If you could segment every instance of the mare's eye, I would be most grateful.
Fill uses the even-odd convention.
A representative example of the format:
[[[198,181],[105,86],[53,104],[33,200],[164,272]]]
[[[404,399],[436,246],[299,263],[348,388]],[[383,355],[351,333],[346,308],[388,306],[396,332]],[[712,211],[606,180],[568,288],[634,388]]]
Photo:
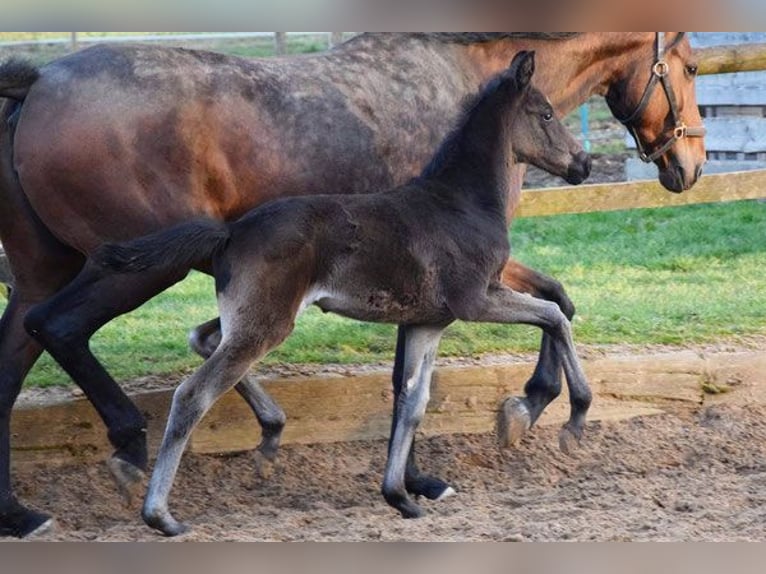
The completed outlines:
[[[698,71],[698,67],[699,66],[690,64],[691,65],[686,65],[685,68],[686,72],[688,75],[693,77],[697,75]]]
[[[553,118],[553,114],[550,112],[544,112],[542,116],[543,121],[548,122],[550,122]]]

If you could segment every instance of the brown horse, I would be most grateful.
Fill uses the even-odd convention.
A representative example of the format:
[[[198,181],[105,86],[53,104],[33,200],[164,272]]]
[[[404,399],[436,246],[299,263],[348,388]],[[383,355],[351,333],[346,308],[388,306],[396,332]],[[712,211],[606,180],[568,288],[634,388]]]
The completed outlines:
[[[549,94],[558,114],[567,112],[595,92],[604,95],[616,116],[629,119],[644,150],[663,152],[655,159],[663,184],[674,192],[692,187],[705,157],[702,139],[688,139],[682,126],[700,123],[694,95],[694,63],[687,39],[679,34],[656,35],[652,33],[563,35],[471,34],[364,34],[326,53],[306,57],[250,60],[185,50],[135,46],[95,47],[67,56],[38,70],[14,62],[0,68],[0,97],[5,97],[0,125],[0,236],[15,275],[15,288],[0,324],[0,533],[23,536],[46,524],[49,517],[19,505],[12,493],[9,467],[11,410],[26,374],[41,353],[41,341],[83,390],[104,421],[115,450],[111,468],[125,482],[138,477],[147,464],[144,418],[87,348],[90,335],[113,317],[131,310],[182,278],[186,272],[141,274],[121,279],[118,300],[101,294],[115,292],[98,278],[83,276],[69,290],[63,289],[80,273],[86,254],[104,242],[131,238],[200,216],[232,219],[265,200],[327,188],[339,193],[363,193],[400,184],[419,172],[459,112],[462,101],[522,49],[535,49],[540,70],[535,83]],[[509,404],[512,439],[525,431],[559,392],[560,357],[545,334],[538,368],[525,388],[526,396]],[[511,260],[502,275],[507,285],[555,301],[570,317],[574,308],[559,284]],[[266,451],[275,446],[284,417],[253,382],[237,385],[263,424]],[[524,167],[509,169],[509,215],[518,202]],[[427,495],[443,486],[419,477],[412,463],[409,484]],[[217,322],[212,322],[196,338],[209,353],[215,345]],[[657,71],[672,82],[673,107],[662,91],[652,88]],[[27,321],[38,340],[28,336],[23,322],[32,306],[51,300]],[[401,360],[395,370],[395,390],[401,388]],[[656,38],[668,37],[668,48],[659,51]]]
[[[510,250],[507,231],[507,167],[519,161],[532,164],[579,184],[590,174],[590,160],[556,116],[548,99],[530,84],[534,70],[534,53],[524,51],[477,96],[420,177],[391,191],[340,198],[335,194],[280,199],[255,209],[234,223],[198,219],[127,243],[105,245],[93,254],[94,263],[115,273],[186,269],[212,259],[223,335],[221,343],[206,362],[177,389],[142,513],[148,524],[171,536],[186,530],[168,511],[168,499],[186,441],[209,407],[244,376],[252,364],[289,335],[298,314],[309,305],[365,321],[398,323],[407,334],[404,361],[405,388],[400,394],[382,490],[386,500],[406,518],[420,517],[424,511],[408,496],[405,483],[405,467],[415,431],[425,412],[436,350],[443,330],[455,320],[526,323],[542,327],[552,338],[562,356],[568,385],[581,391],[582,400],[566,427],[580,433],[591,397],[573,345],[569,322],[556,304],[513,291],[500,281]]]

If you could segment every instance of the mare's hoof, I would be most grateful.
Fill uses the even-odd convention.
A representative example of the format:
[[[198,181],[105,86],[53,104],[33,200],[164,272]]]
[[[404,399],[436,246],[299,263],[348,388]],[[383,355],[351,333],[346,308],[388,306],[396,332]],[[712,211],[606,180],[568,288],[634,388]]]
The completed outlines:
[[[260,450],[256,449],[253,457],[256,473],[259,478],[266,480],[270,478],[274,472],[275,462],[262,452]]]
[[[118,487],[118,489],[124,500],[126,506],[131,507],[138,501],[143,498],[145,474],[140,468],[120,458],[113,456],[107,462],[107,466]]]
[[[500,409],[498,414],[497,429],[497,437],[499,444],[502,448],[516,447],[531,426],[531,416],[525,399],[521,397],[510,397],[505,400]]]
[[[567,423],[562,428],[559,434],[559,445],[562,452],[567,455],[572,455],[577,448],[579,447],[582,436],[582,430],[574,427]]]
[[[425,475],[423,475],[405,481],[407,492],[414,496],[424,496],[427,500],[439,501],[455,494],[455,490],[445,482],[437,478]]]
[[[21,505],[20,503],[13,501],[7,510],[0,510],[0,537],[12,536],[18,538],[27,538],[31,539],[35,537],[49,532],[55,528],[55,521],[50,515],[31,510]]]

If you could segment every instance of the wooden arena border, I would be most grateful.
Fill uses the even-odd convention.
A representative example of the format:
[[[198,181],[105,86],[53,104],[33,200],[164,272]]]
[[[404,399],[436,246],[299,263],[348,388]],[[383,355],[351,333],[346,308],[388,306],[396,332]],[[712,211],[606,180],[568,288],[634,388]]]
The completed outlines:
[[[608,355],[583,361],[595,395],[588,421],[613,421],[685,408],[694,409],[721,402],[740,404],[766,404],[766,353],[755,351],[702,353],[691,349],[658,353]],[[264,381],[265,388],[283,406],[288,418],[283,444],[351,441],[388,438],[392,398],[389,370],[359,375],[308,377]],[[515,362],[490,366],[444,367],[435,369],[431,399],[421,431],[422,435],[492,432],[499,403],[507,396],[520,393],[534,366],[532,362]],[[34,462],[56,463],[104,459],[110,451],[104,427],[91,405],[84,398],[58,404],[14,410],[12,423],[13,465]],[[189,451],[200,453],[219,453],[249,450],[258,444],[261,433],[252,413],[241,398],[233,392],[224,396],[207,415],[190,440]],[[173,390],[162,390],[132,396],[147,418],[150,452],[156,454]],[[569,408],[566,392],[542,415],[539,425],[560,424],[566,420]]]

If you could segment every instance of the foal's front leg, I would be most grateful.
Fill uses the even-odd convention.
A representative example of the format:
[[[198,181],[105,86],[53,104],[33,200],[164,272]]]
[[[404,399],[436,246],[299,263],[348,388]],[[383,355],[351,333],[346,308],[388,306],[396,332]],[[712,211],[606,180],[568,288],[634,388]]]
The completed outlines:
[[[507,398],[499,411],[497,432],[500,444],[505,447],[517,444],[539,417],[543,411],[561,392],[561,379],[562,359],[554,342],[550,335],[544,331],[542,337],[539,356],[534,372],[524,387],[525,396]],[[560,283],[554,279],[527,267],[515,260],[509,259],[502,273],[502,283],[517,292],[529,294],[537,298],[556,303],[568,320],[572,320],[575,310],[574,306]]]
[[[422,509],[409,497],[406,486],[405,470],[417,427],[423,417],[429,399],[431,375],[439,341],[446,325],[439,326],[403,326],[405,339],[402,385],[395,409],[396,416],[389,445],[389,452],[382,489],[385,500],[406,518],[415,518],[423,515]]]
[[[407,492],[415,496],[423,496],[431,500],[441,500],[453,494],[454,490],[443,480],[421,473],[416,463],[415,454],[415,440],[413,439],[409,449],[405,472],[405,484]],[[393,410],[391,432],[389,436],[389,452],[390,452],[394,434],[398,420],[398,413],[401,393],[405,384],[404,371],[404,358],[407,334],[407,326],[398,326],[396,351],[392,377],[392,381],[394,394],[393,399]]]
[[[516,292],[503,285],[492,285],[488,290],[484,297],[480,297],[458,318],[477,322],[524,323],[541,327],[550,338],[562,364],[569,389],[571,410],[569,420],[564,426],[560,435],[560,446],[564,452],[569,452],[575,442],[579,442],[584,428],[586,414],[592,399],[589,387],[575,350],[569,321],[556,303],[534,298],[527,294]]]

